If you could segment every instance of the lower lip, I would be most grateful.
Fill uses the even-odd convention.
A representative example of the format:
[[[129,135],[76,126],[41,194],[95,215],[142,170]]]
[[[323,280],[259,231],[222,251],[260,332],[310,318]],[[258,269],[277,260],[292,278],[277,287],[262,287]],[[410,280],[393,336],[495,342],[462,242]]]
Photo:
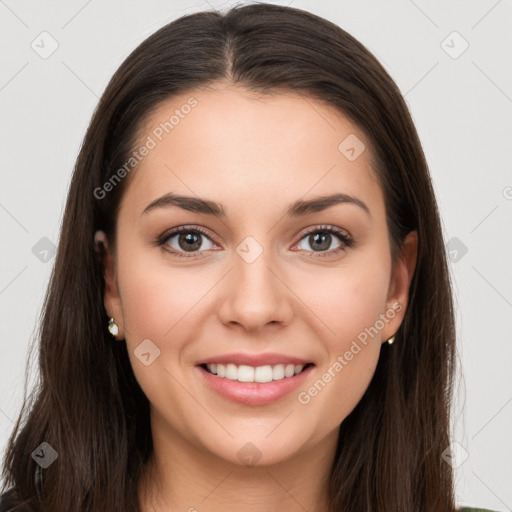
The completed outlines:
[[[314,367],[315,366],[311,365],[299,374],[291,377],[265,383],[258,383],[254,382],[246,383],[221,377],[210,373],[201,366],[197,366],[201,376],[212,389],[224,397],[236,402],[243,403],[247,405],[265,405],[276,401],[297,389],[302,384]]]

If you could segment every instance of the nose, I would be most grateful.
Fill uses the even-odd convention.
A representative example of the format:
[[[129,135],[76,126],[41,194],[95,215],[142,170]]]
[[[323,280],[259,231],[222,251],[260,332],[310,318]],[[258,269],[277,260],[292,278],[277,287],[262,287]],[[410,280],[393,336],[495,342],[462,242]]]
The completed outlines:
[[[221,304],[217,314],[224,325],[236,324],[251,332],[257,332],[269,325],[277,327],[289,324],[293,313],[292,304],[293,294],[286,282],[285,272],[282,265],[278,264],[272,252],[249,240],[247,245],[241,244],[233,255],[231,270],[225,278],[225,283],[221,291]]]

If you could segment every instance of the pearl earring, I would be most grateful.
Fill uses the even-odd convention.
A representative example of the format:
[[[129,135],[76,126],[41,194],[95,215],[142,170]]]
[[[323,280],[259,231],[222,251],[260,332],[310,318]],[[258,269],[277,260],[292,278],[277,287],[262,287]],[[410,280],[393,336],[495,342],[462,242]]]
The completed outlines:
[[[394,341],[394,336],[393,336],[386,341],[391,345]]]
[[[108,329],[111,335],[115,338],[116,338],[119,332],[119,327],[114,321],[113,317],[111,317],[108,324]]]

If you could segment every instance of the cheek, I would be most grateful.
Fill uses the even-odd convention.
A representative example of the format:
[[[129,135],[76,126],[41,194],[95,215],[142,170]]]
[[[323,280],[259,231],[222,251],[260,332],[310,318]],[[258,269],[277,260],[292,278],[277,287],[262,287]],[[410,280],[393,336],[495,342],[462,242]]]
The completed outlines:
[[[330,352],[338,352],[346,350],[345,346],[360,334],[375,325],[381,313],[385,312],[389,281],[389,274],[386,263],[372,262],[370,258],[361,259],[360,263],[344,265],[324,271],[302,282],[301,288],[297,293],[304,301],[311,311],[315,312],[322,324],[321,331],[327,338]]]
[[[324,298],[326,301],[330,298],[329,316],[324,321],[331,328],[323,340],[326,356],[317,370],[316,377],[309,386],[299,390],[298,401],[308,412],[308,416],[314,418],[322,425],[322,433],[337,428],[356,406],[369,386],[379,359],[381,344],[380,332],[375,327],[382,311],[382,297],[370,286],[373,293],[358,292],[358,288],[347,287],[344,293]]]
[[[125,326],[128,341],[133,344],[137,339],[141,340],[145,338],[154,339],[159,346],[164,339],[168,339],[183,325],[187,324],[200,309],[201,299],[215,283],[212,276],[198,268],[185,267],[181,268],[165,263],[165,257],[155,259],[154,254],[150,257],[142,252],[138,254],[132,253],[119,262],[119,285],[121,292]]]
[[[330,328],[325,331],[324,344],[327,354],[311,387],[303,389],[299,401],[304,406],[310,409],[310,414],[321,417],[326,429],[337,427],[352,411],[363,396],[371,381],[380,356],[382,322],[379,317],[385,310],[389,281],[388,262],[379,257],[383,253],[376,250],[375,254],[368,254],[355,265],[349,265],[329,274],[329,278],[325,283],[324,292],[316,294],[316,303],[312,309],[322,311],[322,322]]]
[[[349,360],[345,352],[328,365],[311,386],[303,391],[299,401],[306,408],[310,408],[308,415],[318,418],[325,432],[339,426],[358,404],[366,391],[372,379],[379,357],[381,345],[377,343],[365,345],[359,343],[359,348],[354,347],[348,351],[352,354]]]
[[[195,327],[198,323],[197,314],[201,298],[214,283],[208,284],[208,279],[189,268],[173,268],[162,258],[155,256],[157,250],[130,250],[125,249],[123,257],[119,259],[118,280],[122,303],[126,342],[131,363],[137,381],[153,406],[160,410],[165,410],[170,395],[179,396],[182,390],[178,382],[182,381],[179,368],[176,364],[176,358],[180,358],[189,338],[193,336]],[[178,407],[174,416],[174,421],[178,421],[180,413]],[[149,353],[149,360],[143,361],[144,353]]]
[[[322,338],[325,354],[317,373],[317,379],[311,388],[302,389],[304,400],[299,402],[309,407],[329,425],[335,427],[351,412],[363,395],[371,380],[379,358],[381,343],[380,331],[383,326],[381,315],[385,310],[389,281],[388,261],[383,261],[381,250],[363,252],[338,268],[323,274],[318,273],[315,279],[308,279],[307,284],[298,294],[316,315],[309,315],[310,321],[316,324],[315,332]]]

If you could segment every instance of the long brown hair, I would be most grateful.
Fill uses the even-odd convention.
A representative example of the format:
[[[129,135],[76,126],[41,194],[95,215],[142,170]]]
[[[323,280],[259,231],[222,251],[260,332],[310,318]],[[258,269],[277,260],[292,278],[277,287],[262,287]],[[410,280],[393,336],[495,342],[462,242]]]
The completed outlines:
[[[335,106],[365,132],[376,156],[375,169],[383,189],[392,256],[396,258],[406,234],[416,229],[419,241],[416,267],[410,289],[407,312],[392,346],[384,345],[372,381],[360,402],[340,426],[338,446],[330,480],[331,511],[445,512],[454,510],[453,471],[441,456],[450,443],[450,407],[454,372],[455,331],[450,281],[438,209],[425,157],[408,109],[395,83],[374,56],[359,42],[335,24],[302,10],[261,3],[235,7],[224,14],[214,11],[186,15],[161,28],[136,48],[113,75],[93,115],[75,166],[66,205],[54,268],[45,298],[40,331],[39,371],[40,381],[29,406],[25,400],[9,442],[3,466],[4,490],[12,485],[11,496],[25,502],[31,510],[59,512],[138,511],[137,482],[152,450],[148,401],[134,377],[124,342],[114,344],[106,328],[108,320],[103,304],[104,283],[102,266],[93,244],[95,230],[102,229],[113,247],[118,206],[129,179],[125,179],[101,200],[93,192],[104,185],[127,160],[133,150],[142,121],[164,99],[224,79],[263,93],[291,89]],[[33,477],[38,466],[31,454],[44,441],[57,451],[58,459],[42,472],[44,480],[40,493]]]

